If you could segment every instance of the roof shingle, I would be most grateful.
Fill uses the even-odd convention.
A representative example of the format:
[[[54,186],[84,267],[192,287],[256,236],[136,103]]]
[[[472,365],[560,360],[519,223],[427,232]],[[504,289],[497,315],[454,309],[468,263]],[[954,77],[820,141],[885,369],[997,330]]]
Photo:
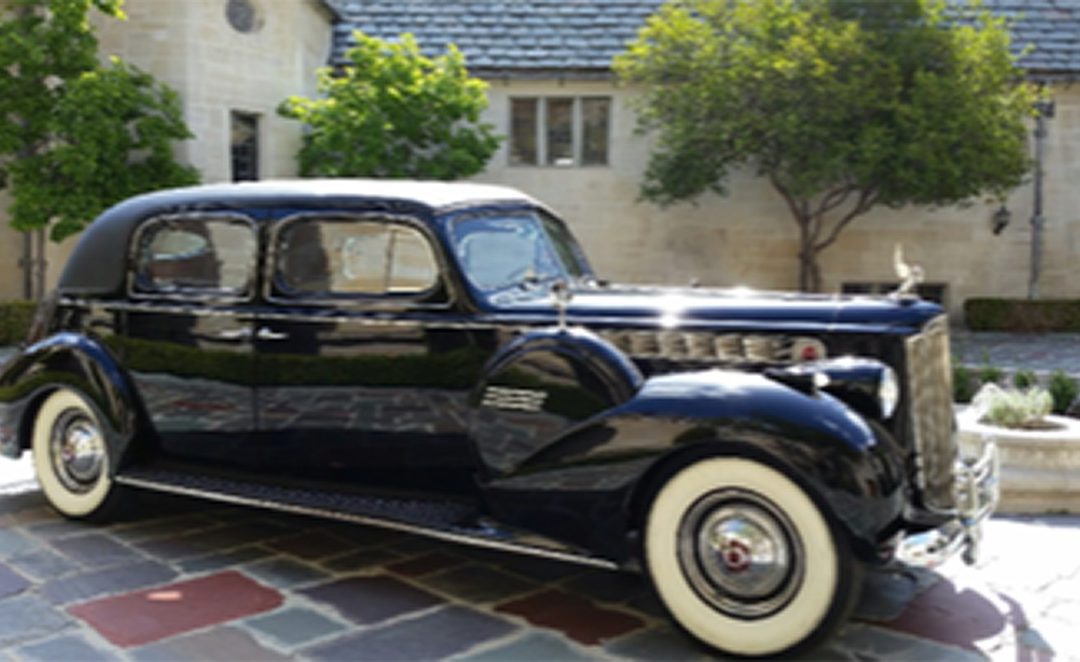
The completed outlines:
[[[449,43],[455,43],[465,54],[469,68],[480,74],[486,71],[530,72],[567,71],[607,73],[613,59],[635,36],[647,17],[661,5],[663,0],[330,0],[343,18],[334,28],[332,63],[342,64],[355,28],[384,39],[392,39],[407,31],[414,34],[426,55],[442,54]],[[984,0],[985,7],[1010,21],[1014,50],[1020,57],[1020,65],[1037,75],[1061,78],[1080,78],[1080,0]]]

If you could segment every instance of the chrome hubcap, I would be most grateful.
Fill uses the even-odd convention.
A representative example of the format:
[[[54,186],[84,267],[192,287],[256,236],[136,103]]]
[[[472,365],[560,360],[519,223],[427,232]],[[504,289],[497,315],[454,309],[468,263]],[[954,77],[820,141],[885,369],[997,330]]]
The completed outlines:
[[[105,464],[106,452],[103,436],[96,423],[81,410],[71,409],[63,413],[57,420],[52,431],[50,447],[54,472],[67,489],[79,493],[89,491],[101,476]]]
[[[685,575],[698,595],[727,614],[743,618],[760,618],[775,612],[791,599],[802,577],[802,551],[793,527],[784,515],[772,504],[759,495],[741,490],[728,489],[711,493],[696,502],[684,517],[679,527],[679,560]]]

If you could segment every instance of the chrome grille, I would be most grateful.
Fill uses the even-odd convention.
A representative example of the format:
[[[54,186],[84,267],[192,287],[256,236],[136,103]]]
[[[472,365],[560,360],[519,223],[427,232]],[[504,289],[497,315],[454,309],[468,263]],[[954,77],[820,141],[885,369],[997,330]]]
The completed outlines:
[[[955,508],[953,467],[957,457],[952,404],[952,391],[948,328],[946,318],[942,316],[932,321],[920,334],[910,337],[906,342],[909,408],[910,421],[917,453],[918,482],[923,492],[924,502],[927,507],[945,510]]]

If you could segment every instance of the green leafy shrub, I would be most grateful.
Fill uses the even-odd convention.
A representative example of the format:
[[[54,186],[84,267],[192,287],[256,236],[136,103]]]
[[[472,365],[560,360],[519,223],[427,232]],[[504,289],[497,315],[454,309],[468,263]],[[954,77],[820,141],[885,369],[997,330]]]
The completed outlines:
[[[0,346],[4,346],[17,344],[25,340],[30,325],[36,308],[36,303],[31,301],[11,301],[7,302],[0,302]]]
[[[1032,388],[1025,390],[1002,389],[994,385],[981,390],[976,399],[976,405],[984,409],[985,413],[981,420],[992,425],[1016,429],[1034,429],[1045,428],[1048,424],[1044,419],[1050,412],[1054,402],[1049,392],[1039,388]]]
[[[1080,299],[1058,300],[1039,300],[988,298],[971,298],[964,302],[965,321],[968,328],[974,331],[1044,332],[1080,332]]]
[[[980,368],[978,376],[981,383],[986,384],[999,384],[1002,380],[1004,376],[1004,371],[1000,368],[987,364]]]
[[[1019,390],[1029,389],[1038,385],[1038,379],[1034,372],[1030,370],[1019,370],[1012,376],[1012,383],[1015,388]]]
[[[1080,393],[1080,384],[1073,378],[1061,370],[1053,372],[1048,381],[1047,388],[1053,400],[1053,412],[1056,414],[1064,414]]]
[[[968,367],[961,364],[954,364],[953,369],[953,398],[954,402],[963,403],[969,403],[975,395],[977,389],[977,385],[971,370]]]

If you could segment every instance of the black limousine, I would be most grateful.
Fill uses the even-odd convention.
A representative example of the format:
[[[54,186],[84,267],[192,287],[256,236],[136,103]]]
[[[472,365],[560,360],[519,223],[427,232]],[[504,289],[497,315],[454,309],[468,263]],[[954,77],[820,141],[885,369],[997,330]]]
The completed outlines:
[[[0,451],[13,458],[30,449],[45,498],[67,517],[97,519],[113,516],[134,487],[395,528],[453,541],[644,573],[675,621],[695,638],[728,653],[766,656],[814,646],[842,623],[859,591],[862,568],[897,557],[931,564],[959,551],[974,559],[980,523],[996,505],[997,452],[989,441],[981,458],[958,458],[952,413],[948,329],[941,307],[903,293],[880,298],[616,285],[599,279],[567,227],[548,207],[513,189],[475,184],[354,180],[310,180],[203,186],[141,195],[109,209],[86,229],[21,351],[0,370]]]

